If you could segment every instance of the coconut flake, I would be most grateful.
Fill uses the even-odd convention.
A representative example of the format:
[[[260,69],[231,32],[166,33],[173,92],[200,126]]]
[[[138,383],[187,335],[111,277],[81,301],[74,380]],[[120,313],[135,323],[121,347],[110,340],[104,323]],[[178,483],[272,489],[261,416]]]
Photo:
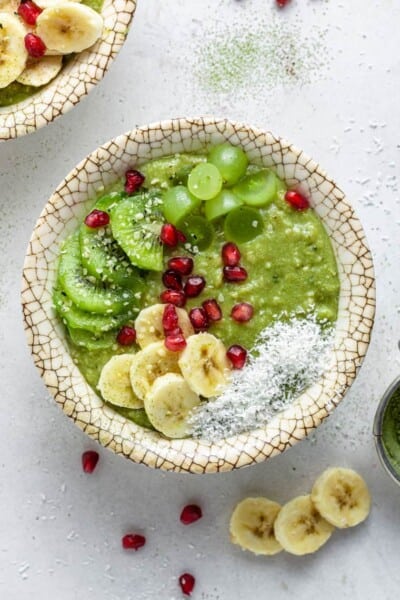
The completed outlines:
[[[334,328],[319,324],[312,315],[304,319],[292,318],[286,322],[278,321],[262,331],[250,353],[247,364],[242,370],[233,372],[232,383],[219,396],[201,404],[192,414],[189,419],[193,437],[214,441],[264,426],[276,414],[282,411],[295,401],[301,392],[319,379],[329,366],[333,344]]]

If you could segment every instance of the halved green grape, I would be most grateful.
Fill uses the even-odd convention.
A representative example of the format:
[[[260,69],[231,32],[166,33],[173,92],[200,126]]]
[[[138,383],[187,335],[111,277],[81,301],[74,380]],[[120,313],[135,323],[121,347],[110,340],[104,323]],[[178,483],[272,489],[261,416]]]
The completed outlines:
[[[162,211],[167,221],[175,225],[183,218],[194,211],[200,206],[201,202],[199,199],[194,197],[185,186],[179,185],[168,189],[163,195],[163,202]]]
[[[111,348],[116,343],[116,337],[118,332],[114,331],[107,332],[100,336],[96,336],[90,332],[80,329],[69,328],[68,332],[72,341],[76,346],[83,347],[89,350],[98,350],[102,349]]]
[[[209,163],[201,163],[195,166],[189,175],[188,180],[188,189],[193,196],[202,200],[210,200],[216,196],[222,189],[223,181],[221,174],[217,168],[217,167]]]
[[[212,148],[208,156],[208,162],[216,166],[221,174],[224,181],[227,185],[233,185],[245,174],[248,163],[248,159],[244,151],[240,147],[232,145],[228,143],[223,143]]]
[[[186,185],[188,176],[193,167],[202,162],[206,162],[206,157],[202,155],[188,154],[178,154],[155,159],[140,167],[141,172],[145,175],[145,181],[144,185],[146,188],[159,187],[163,188],[182,184]]]
[[[189,215],[178,223],[178,229],[183,232],[188,243],[200,250],[204,250],[209,247],[213,240],[215,232],[213,226],[203,217],[198,215]]]
[[[81,258],[79,238],[79,231],[77,231],[66,239],[62,247],[58,270],[58,284],[66,294],[75,304],[80,310],[108,315],[126,312],[135,301],[134,292],[126,288],[118,287],[108,287],[103,284],[96,283],[86,276],[82,265]]]
[[[264,227],[261,215],[256,209],[245,206],[241,206],[228,213],[224,223],[224,232],[226,240],[242,243],[252,240],[263,232]]]
[[[236,185],[234,186],[233,191],[245,204],[258,207],[264,206],[273,201],[276,195],[277,187],[277,179],[275,175],[271,170],[263,169],[257,173],[251,174],[247,176]]]
[[[69,328],[85,330],[97,335],[116,329],[128,323],[134,319],[139,310],[139,302],[137,301],[136,306],[132,307],[132,311],[116,315],[109,315],[95,314],[85,311],[80,310],[62,291],[55,289],[53,293],[53,299],[55,310],[63,321]]]
[[[113,236],[124,251],[133,265],[148,270],[161,271],[163,267],[163,248],[160,240],[160,236],[163,220],[160,210],[161,198],[146,191],[140,194],[125,198],[115,206],[111,213],[111,227]]]
[[[213,220],[218,218],[228,213],[235,208],[243,204],[243,203],[232,191],[227,189],[223,189],[215,198],[205,203],[204,211],[205,215],[208,220]]]

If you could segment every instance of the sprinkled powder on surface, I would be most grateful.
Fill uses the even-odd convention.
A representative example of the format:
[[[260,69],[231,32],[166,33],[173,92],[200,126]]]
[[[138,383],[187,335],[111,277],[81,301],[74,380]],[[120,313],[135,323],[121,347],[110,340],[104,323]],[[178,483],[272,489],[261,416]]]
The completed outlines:
[[[329,63],[329,56],[324,41],[326,34],[325,30],[313,28],[312,32],[301,32],[296,24],[287,23],[273,19],[267,23],[255,26],[250,19],[248,29],[243,30],[243,25],[229,28],[224,31],[211,32],[197,49],[196,53],[197,63],[195,71],[201,85],[206,90],[218,93],[236,92],[241,89],[265,92],[266,86],[304,84],[321,78],[324,69]]]
[[[260,335],[249,356],[246,366],[241,371],[234,371],[232,384],[218,397],[203,403],[194,411],[189,421],[193,437],[202,438],[213,441],[260,427],[266,424],[274,415],[288,407],[299,395],[303,390],[318,380],[329,365],[333,344],[334,328],[322,328],[312,316],[305,319],[293,318],[287,322],[277,322],[265,329]]]

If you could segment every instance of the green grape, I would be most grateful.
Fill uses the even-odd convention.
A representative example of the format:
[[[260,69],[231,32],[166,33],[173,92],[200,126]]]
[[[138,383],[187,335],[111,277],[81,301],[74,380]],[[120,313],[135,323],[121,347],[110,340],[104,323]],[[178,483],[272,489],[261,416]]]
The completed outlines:
[[[242,243],[252,240],[263,232],[264,227],[261,215],[256,209],[245,206],[241,206],[228,213],[224,223],[224,232],[226,240]]]
[[[197,215],[190,215],[178,222],[178,229],[183,232],[186,237],[188,243],[196,247],[200,250],[204,250],[210,246],[214,238],[214,228],[204,217]]]
[[[209,163],[201,163],[195,166],[189,175],[188,180],[188,189],[193,196],[202,200],[210,200],[216,196],[221,191],[223,182],[221,174],[217,168],[217,167]]]
[[[213,220],[224,215],[228,213],[235,208],[243,204],[241,200],[230,190],[224,188],[215,198],[205,203],[205,215],[208,220]]]
[[[169,188],[163,195],[163,203],[162,210],[165,217],[168,222],[176,225],[177,222],[195,210],[202,202],[198,199],[191,195],[186,187],[181,185]]]
[[[246,204],[257,207],[264,206],[273,201],[276,195],[277,187],[277,178],[273,172],[269,170],[264,169],[256,173],[248,175],[233,188],[234,193]]]
[[[228,185],[233,185],[245,174],[248,163],[248,159],[244,151],[240,147],[234,146],[228,143],[224,143],[211,148],[208,158],[208,162],[216,166],[222,175],[224,182]]]

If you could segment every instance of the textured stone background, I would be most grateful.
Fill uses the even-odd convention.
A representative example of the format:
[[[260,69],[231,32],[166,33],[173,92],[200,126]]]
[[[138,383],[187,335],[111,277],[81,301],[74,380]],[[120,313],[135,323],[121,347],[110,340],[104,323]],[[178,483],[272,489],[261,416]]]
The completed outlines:
[[[374,411],[381,394],[400,369],[397,341],[400,333],[399,264],[400,203],[397,174],[400,146],[398,29],[400,24],[400,6],[393,0],[354,0],[350,3],[327,0],[293,0],[291,9],[277,14],[269,0],[141,0],[127,43],[103,82],[77,108],[37,134],[0,145],[0,184],[2,208],[0,252],[1,377],[2,397],[0,451],[0,597],[18,600],[50,595],[58,599],[144,600],[181,598],[175,578],[187,569],[197,577],[196,599],[227,600],[306,598],[390,599],[399,588],[398,556],[400,549],[399,489],[383,472],[376,457],[371,433]],[[101,449],[101,463],[93,476],[87,478],[80,470],[80,453],[93,445],[50,401],[25,346],[19,306],[20,272],[26,245],[38,213],[56,185],[77,162],[100,143],[132,126],[166,117],[207,113],[244,120],[286,137],[322,163],[348,195],[364,225],[375,259],[378,288],[377,322],[370,351],[355,385],[341,405],[311,438],[267,463],[233,473],[199,477],[160,473],[132,464]],[[351,465],[365,474],[375,501],[369,522],[354,530],[336,533],[320,553],[304,559],[282,554],[270,559],[255,558],[228,544],[227,525],[231,508],[243,495],[261,493],[282,502],[309,489],[315,476],[326,466],[336,464]],[[205,90],[201,56],[226,26],[245,32],[260,21],[267,28],[277,22],[278,31],[295,31],[318,60],[318,71],[309,57],[303,60],[313,69],[308,78],[300,67],[298,79],[285,78],[284,86],[262,77],[252,92],[239,85],[234,93]],[[142,552],[129,556],[120,549],[120,535],[131,529],[144,530],[149,542]],[[205,519],[188,529],[178,525],[180,507],[188,501],[198,501],[204,507]]]

